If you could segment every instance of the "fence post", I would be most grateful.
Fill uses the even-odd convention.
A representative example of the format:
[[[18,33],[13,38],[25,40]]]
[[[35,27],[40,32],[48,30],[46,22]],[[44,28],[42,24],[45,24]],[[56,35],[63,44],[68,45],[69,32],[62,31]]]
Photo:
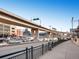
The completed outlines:
[[[49,49],[49,41],[48,43],[48,51]]]
[[[50,42],[50,50],[52,50],[52,42]]]
[[[54,45],[53,40],[51,46],[52,44],[52,49]]]
[[[28,48],[26,48],[26,59],[28,59]]]
[[[42,44],[42,56],[44,53],[44,44]]]
[[[31,46],[31,59],[33,59],[33,46]]]
[[[48,42],[48,50],[51,50],[51,44],[52,43]]]

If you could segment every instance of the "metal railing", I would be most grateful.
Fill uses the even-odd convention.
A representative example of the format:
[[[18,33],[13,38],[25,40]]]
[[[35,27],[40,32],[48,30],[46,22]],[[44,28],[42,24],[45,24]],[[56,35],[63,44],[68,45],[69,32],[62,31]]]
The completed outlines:
[[[15,52],[8,54],[0,56],[0,59],[37,59],[48,51],[51,51],[53,47],[54,46],[58,45],[60,43],[64,42],[64,40],[60,40],[56,42],[55,43],[51,42],[46,43],[48,44],[43,44],[35,47],[31,46],[31,48],[27,48],[23,50]]]

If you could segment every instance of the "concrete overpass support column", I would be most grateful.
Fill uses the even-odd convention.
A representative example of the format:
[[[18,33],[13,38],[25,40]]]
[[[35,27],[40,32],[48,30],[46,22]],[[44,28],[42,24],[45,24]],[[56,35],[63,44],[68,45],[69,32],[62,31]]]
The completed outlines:
[[[51,39],[53,36],[51,32],[50,35]]]
[[[53,33],[53,39],[55,37],[55,33]]]
[[[32,32],[32,36],[34,39],[38,39],[39,35],[39,33],[38,29],[33,29],[32,27],[31,32]]]
[[[39,33],[38,29],[35,29],[35,39],[39,39]]]
[[[54,38],[54,33],[52,33],[52,38]]]
[[[47,37],[49,41],[51,34],[50,36],[50,32],[48,32],[48,36]]]
[[[31,30],[32,36],[34,39],[35,37],[35,35],[33,27]]]

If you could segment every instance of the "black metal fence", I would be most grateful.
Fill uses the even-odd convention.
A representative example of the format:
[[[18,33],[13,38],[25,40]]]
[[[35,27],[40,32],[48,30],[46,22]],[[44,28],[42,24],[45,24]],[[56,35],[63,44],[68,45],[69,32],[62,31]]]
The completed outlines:
[[[53,47],[59,44],[60,43],[64,42],[66,40],[60,40],[56,42],[55,43],[51,42],[46,43],[48,44],[43,44],[35,47],[31,46],[31,48],[27,48],[24,50],[19,51],[8,54],[0,56],[0,59],[37,59],[48,51],[51,51]]]

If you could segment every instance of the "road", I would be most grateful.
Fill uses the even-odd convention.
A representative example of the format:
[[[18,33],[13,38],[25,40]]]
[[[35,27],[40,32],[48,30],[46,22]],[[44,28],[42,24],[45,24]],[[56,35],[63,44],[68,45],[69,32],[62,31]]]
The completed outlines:
[[[35,43],[24,44],[20,45],[12,46],[0,47],[0,56],[14,52],[22,50],[26,48],[26,47],[30,48],[31,46],[35,46],[33,47],[40,45],[47,43],[48,42],[37,42]]]
[[[71,42],[73,41],[69,41],[62,43],[52,49],[52,51],[47,52],[47,53],[39,58],[40,59],[79,59],[79,46],[78,46],[73,43]]]

